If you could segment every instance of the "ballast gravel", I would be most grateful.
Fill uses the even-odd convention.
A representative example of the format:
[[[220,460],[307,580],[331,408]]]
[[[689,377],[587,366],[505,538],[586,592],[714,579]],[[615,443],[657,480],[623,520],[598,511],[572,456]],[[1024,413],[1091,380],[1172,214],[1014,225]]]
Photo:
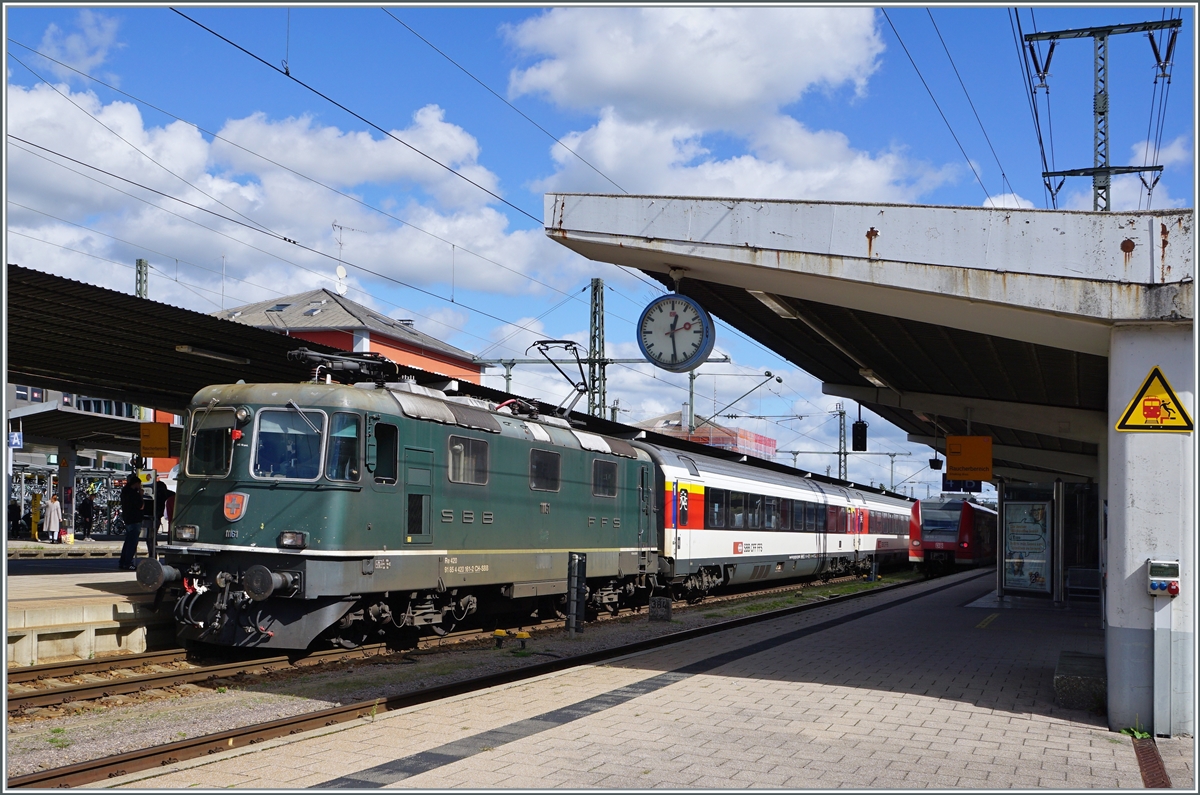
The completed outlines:
[[[12,777],[351,703],[379,699],[565,657],[616,647],[763,611],[796,605],[868,586],[863,582],[837,586],[811,587],[789,593],[754,596],[686,608],[674,607],[672,622],[650,622],[646,611],[590,624],[572,640],[564,630],[527,627],[532,636],[523,652],[515,638],[508,638],[498,650],[492,640],[451,643],[435,648],[400,654],[365,656],[361,659],[269,674],[221,680],[215,687],[189,686],[83,704],[71,712],[66,707],[36,719],[9,719],[7,729],[7,777]],[[887,585],[909,577],[902,575],[888,578]]]

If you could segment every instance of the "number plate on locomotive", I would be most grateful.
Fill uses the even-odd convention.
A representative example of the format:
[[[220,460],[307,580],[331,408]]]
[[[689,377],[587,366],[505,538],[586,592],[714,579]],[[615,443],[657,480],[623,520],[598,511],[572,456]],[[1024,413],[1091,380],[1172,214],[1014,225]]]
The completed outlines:
[[[227,528],[225,531],[225,538],[231,539],[238,538],[238,530],[234,528]]]

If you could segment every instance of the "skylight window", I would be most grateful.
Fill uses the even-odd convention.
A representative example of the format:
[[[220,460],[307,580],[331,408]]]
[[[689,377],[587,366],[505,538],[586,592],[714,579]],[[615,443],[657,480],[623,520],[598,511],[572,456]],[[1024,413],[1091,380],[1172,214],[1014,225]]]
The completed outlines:
[[[292,305],[289,303],[279,303],[270,308],[265,311],[270,312],[281,312],[287,308]]]
[[[303,314],[306,316],[314,316],[318,314],[322,311],[320,307],[315,307],[317,308],[313,308],[306,310]]]

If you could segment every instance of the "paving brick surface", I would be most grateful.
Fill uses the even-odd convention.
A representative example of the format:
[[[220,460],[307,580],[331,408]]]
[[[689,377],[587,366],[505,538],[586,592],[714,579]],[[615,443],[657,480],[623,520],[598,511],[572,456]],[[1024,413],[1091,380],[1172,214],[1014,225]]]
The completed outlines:
[[[986,593],[992,578],[959,574],[614,661],[376,717],[374,721],[268,743],[223,759],[181,764],[159,774],[134,774],[112,784],[156,790],[227,785],[256,788],[321,786],[340,776],[377,776],[389,788],[651,789],[724,788],[1025,788],[1084,789],[1141,788],[1141,780],[1130,739],[1108,731],[1103,717],[1054,706],[1053,673],[1060,650],[1102,652],[1104,638],[1096,615],[1070,610],[1009,609],[980,628],[989,610],[963,606]],[[654,689],[562,723],[538,722],[538,733],[504,735],[504,743],[402,779],[375,767],[572,705],[754,644],[757,653],[726,656]],[[1192,785],[1191,738],[1178,738],[1161,748],[1176,786]],[[928,595],[782,643],[772,639],[923,592]]]

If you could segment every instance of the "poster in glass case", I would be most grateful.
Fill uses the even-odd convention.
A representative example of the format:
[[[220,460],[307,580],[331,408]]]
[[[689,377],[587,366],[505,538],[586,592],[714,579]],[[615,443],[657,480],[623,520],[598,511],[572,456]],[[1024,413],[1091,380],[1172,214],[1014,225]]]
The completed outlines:
[[[1006,502],[1004,506],[1003,528],[1004,558],[1004,590],[1021,590],[1050,593],[1050,536],[1049,532],[1050,502]]]

